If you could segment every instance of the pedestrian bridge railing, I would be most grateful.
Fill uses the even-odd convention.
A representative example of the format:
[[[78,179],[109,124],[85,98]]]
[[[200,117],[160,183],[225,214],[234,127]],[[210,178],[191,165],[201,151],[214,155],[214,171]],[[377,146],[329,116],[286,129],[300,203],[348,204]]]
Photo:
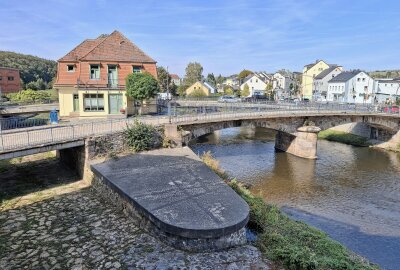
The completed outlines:
[[[348,113],[364,115],[371,114],[380,114],[384,115],[386,113],[380,113],[370,110],[355,111],[351,109],[331,109],[311,108],[292,107],[282,106],[284,107],[275,106],[268,110],[253,110],[249,111],[243,110],[227,112],[206,113],[187,115],[164,116],[144,117],[90,121],[79,121],[75,123],[52,125],[43,127],[23,128],[4,131],[0,131],[0,152],[9,152],[58,143],[66,142],[83,139],[92,136],[103,135],[121,131],[125,129],[127,125],[131,124],[137,121],[153,125],[163,125],[168,123],[183,124],[190,124],[211,121],[219,121],[241,119],[245,118],[280,117],[284,116],[307,115],[350,114]]]

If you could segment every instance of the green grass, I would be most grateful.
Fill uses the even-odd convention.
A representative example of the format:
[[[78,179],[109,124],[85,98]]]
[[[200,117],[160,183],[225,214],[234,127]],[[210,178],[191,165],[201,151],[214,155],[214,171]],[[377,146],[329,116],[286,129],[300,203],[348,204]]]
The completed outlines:
[[[334,241],[326,234],[302,222],[293,220],[280,211],[279,207],[265,203],[262,198],[252,195],[249,190],[235,180],[228,182],[232,189],[240,195],[248,204],[250,208],[250,218],[247,227],[257,233],[257,239],[255,244],[268,259],[278,264],[282,264],[286,269],[295,270],[306,270],[313,269],[326,270],[331,269],[368,270],[379,269],[379,267],[354,254],[338,242]],[[203,157],[204,162],[219,175],[225,179],[226,173],[218,167],[218,161],[213,158],[208,151]]]
[[[368,138],[367,138],[352,134],[339,131],[331,130],[324,130],[326,131],[321,131],[318,135],[319,140],[320,139],[324,139],[329,141],[333,141],[347,144],[355,146],[363,146],[361,147],[372,145],[368,142]]]

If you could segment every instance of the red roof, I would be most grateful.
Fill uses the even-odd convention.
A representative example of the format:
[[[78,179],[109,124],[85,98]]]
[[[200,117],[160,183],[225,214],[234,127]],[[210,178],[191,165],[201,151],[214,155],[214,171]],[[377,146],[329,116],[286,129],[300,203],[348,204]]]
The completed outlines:
[[[170,74],[171,78],[174,79],[180,79],[180,77],[176,74]]]
[[[103,35],[96,39],[87,39],[80,44],[58,61],[62,62],[91,61],[106,61],[127,62],[150,63],[156,63],[156,61],[149,56],[122,34],[117,31],[113,31],[110,35],[104,36]]]

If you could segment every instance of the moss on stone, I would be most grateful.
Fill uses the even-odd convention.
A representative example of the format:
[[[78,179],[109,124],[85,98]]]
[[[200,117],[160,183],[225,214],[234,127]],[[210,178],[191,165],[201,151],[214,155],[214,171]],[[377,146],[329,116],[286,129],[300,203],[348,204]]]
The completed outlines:
[[[326,131],[321,131],[318,135],[319,140],[320,139],[324,139],[329,141],[333,141],[347,144],[355,146],[359,146],[363,147],[372,145],[368,142],[368,138],[363,137],[356,135],[340,131],[330,130],[324,130]]]

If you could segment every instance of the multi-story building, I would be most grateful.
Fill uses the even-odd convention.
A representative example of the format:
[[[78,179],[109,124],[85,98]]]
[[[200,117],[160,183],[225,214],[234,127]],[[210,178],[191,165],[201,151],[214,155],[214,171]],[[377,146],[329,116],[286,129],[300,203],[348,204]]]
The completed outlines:
[[[21,90],[21,85],[20,74],[18,69],[9,68],[5,67],[0,67],[0,96],[8,93],[12,93],[17,92]]]
[[[395,102],[396,98],[400,98],[400,78],[396,79],[379,79],[375,80],[374,87],[374,101],[378,103],[387,102]]]
[[[132,99],[126,96],[125,81],[126,76],[131,73],[145,71],[157,78],[156,62],[117,30],[108,35],[102,35],[95,39],[87,39],[85,40],[62,58],[58,60],[58,69],[56,81],[54,86],[59,92],[60,116],[96,117],[121,114],[121,109],[125,109],[128,114],[133,113],[134,109],[134,103]]]
[[[312,97],[312,91],[314,78],[324,70],[329,68],[331,66],[336,66],[328,64],[322,60],[316,60],[316,62],[308,65],[304,66],[302,77],[301,92],[302,97],[304,98],[311,99]]]
[[[173,85],[180,86],[181,84],[181,78],[176,74],[170,74],[172,84],[173,83],[175,84]]]
[[[276,72],[273,76],[273,88],[274,90],[277,94],[278,98],[289,98],[291,89],[290,90],[290,86],[291,84],[294,89],[294,81],[293,76],[291,73],[287,72],[279,71],[281,72]]]
[[[374,81],[368,74],[364,72],[359,70],[353,71],[346,71],[339,74],[333,78],[328,82],[327,101],[335,102],[356,103],[372,103],[373,99],[373,93]]]
[[[313,92],[312,90],[313,96],[313,100],[320,100],[325,99],[327,98],[328,86],[328,81],[329,81],[343,71],[343,68],[340,66],[332,66],[324,70],[316,76],[315,77],[313,83]]]

